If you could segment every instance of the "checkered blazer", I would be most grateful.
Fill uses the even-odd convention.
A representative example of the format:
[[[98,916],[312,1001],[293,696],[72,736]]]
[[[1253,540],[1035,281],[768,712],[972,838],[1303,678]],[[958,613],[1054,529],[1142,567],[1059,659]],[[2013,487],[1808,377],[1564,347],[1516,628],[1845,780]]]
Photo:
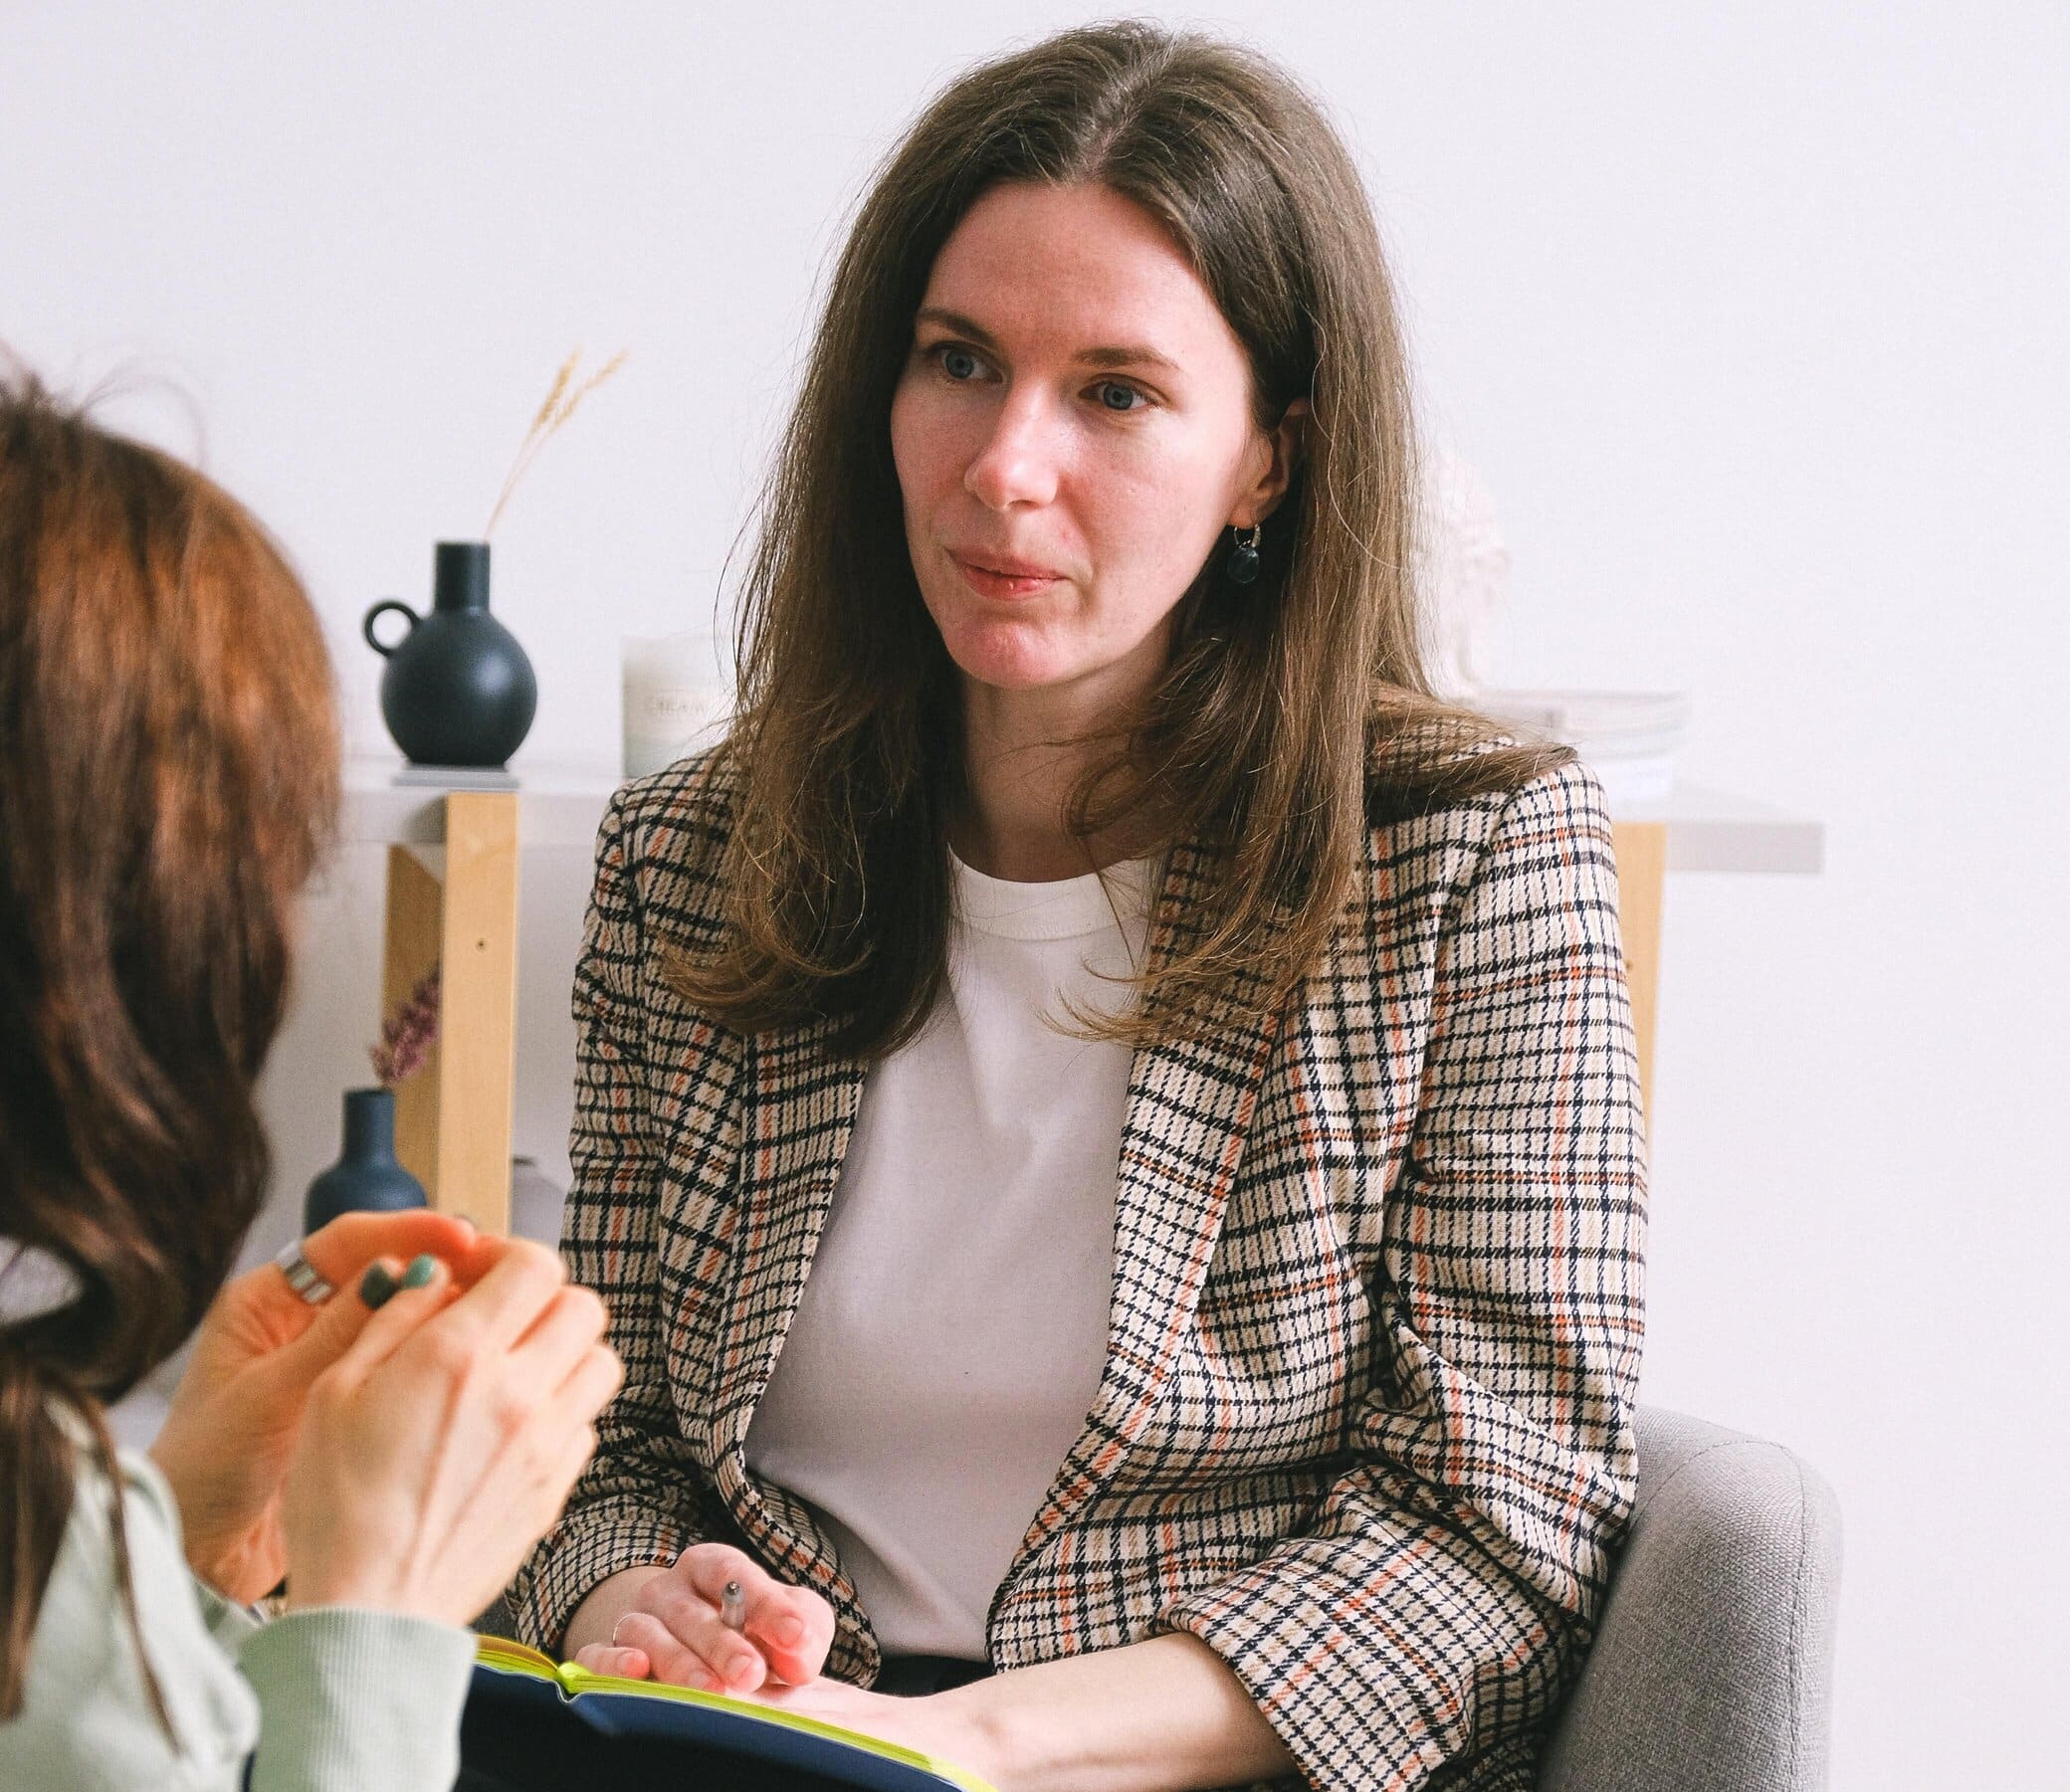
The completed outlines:
[[[1182,1629],[1204,1640],[1234,1671],[1319,1789],[1530,1788],[1544,1729],[1590,1639],[1634,1496],[1634,1407],[1641,1352],[1645,1151],[1609,825],[1595,774],[1571,762],[1524,786],[1374,829],[1348,922],[1296,1000],[1275,1014],[1233,989],[1215,1038],[1137,1054],[1121,1145],[1110,1348],[1099,1393],[991,1603],[987,1648],[1001,1670]],[[853,1583],[806,1503],[747,1471],[742,1445],[800,1297],[858,1109],[866,1066],[831,1054],[824,1024],[749,1037],[715,1026],[658,980],[659,945],[716,941],[730,774],[704,755],[626,786],[605,817],[575,995],[579,1068],[563,1247],[575,1278],[605,1295],[628,1377],[599,1424],[599,1451],[513,1589],[520,1630],[552,1648],[582,1597],[607,1574],[708,1539],[725,1539],[829,1600],[839,1620],[827,1672],[868,1686],[883,1657]],[[1204,860],[1183,843],[1169,855],[1152,935],[1167,946],[1190,936]]]

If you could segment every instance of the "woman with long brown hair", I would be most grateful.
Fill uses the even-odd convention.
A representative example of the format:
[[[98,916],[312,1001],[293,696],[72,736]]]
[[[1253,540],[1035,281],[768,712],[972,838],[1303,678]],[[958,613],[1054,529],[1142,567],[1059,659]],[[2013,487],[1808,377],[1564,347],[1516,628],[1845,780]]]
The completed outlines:
[[[284,1010],[297,895],[330,839],[339,755],[327,657],[308,599],[271,539],[233,498],[169,457],[102,431],[18,374],[0,383],[0,1783],[11,1786],[444,1788],[452,1783],[474,1644],[467,1630],[552,1516],[594,1441],[589,1423],[620,1375],[594,1294],[569,1288],[554,1256],[430,1213],[342,1218],[270,1265],[223,1285],[265,1192],[269,1158],[252,1089]],[[114,1450],[104,1414],[200,1324],[195,1353],[148,1458]],[[285,1613],[266,1623],[252,1607],[285,1580]]]
[[[622,790],[605,821],[576,1002],[580,1066],[564,1247],[576,1277],[606,1293],[628,1376],[567,1511],[518,1581],[520,1623],[590,1666],[741,1692],[958,1759],[1004,1788],[1524,1786],[1599,1611],[1633,1494],[1646,1165],[1609,825],[1598,780],[1568,752],[1437,700],[1421,665],[1413,566],[1416,461],[1405,352],[1370,202],[1320,105],[1265,58],[1206,37],[1127,22],[1073,30],[959,76],[879,169],[841,257],[766,506],[741,627],[741,701],[726,742]]]

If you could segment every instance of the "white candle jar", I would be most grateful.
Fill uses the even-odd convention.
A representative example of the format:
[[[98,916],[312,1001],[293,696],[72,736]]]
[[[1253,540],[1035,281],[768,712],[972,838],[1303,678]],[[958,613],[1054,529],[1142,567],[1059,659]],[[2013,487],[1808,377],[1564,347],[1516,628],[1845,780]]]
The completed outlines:
[[[709,634],[686,633],[657,638],[622,639],[622,697],[623,775],[629,779],[658,770],[686,754],[717,742],[724,734],[733,706],[732,683],[720,669],[716,640]]]

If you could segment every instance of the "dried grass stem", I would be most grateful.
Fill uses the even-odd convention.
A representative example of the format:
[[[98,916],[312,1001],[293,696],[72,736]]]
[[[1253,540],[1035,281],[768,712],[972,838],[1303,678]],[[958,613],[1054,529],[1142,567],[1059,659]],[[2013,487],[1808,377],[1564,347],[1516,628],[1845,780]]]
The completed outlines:
[[[544,442],[571,417],[581,400],[612,376],[627,358],[623,349],[611,357],[600,369],[578,385],[573,383],[582,352],[579,347],[560,365],[546,397],[529,428],[493,510],[484,538],[491,534],[513,493]]]

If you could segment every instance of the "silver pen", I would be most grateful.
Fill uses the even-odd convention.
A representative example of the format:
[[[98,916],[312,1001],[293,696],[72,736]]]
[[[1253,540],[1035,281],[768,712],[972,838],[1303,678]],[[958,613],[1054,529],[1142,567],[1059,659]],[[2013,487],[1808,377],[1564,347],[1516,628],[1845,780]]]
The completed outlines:
[[[745,1609],[744,1591],[738,1581],[730,1579],[723,1587],[720,1609],[721,1625],[729,1630],[739,1634],[744,1623]]]

